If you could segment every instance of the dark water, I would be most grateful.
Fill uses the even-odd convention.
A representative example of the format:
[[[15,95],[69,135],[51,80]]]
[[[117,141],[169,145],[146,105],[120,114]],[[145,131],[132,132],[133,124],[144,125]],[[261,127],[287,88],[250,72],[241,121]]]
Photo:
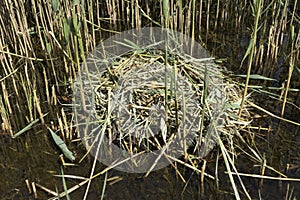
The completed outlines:
[[[42,182],[46,185],[50,185],[54,186],[55,184],[59,185],[58,181],[54,179],[52,175],[59,173],[60,167],[58,160],[58,156],[53,147],[50,140],[48,140],[47,135],[42,131],[37,132],[30,132],[17,139],[13,139],[8,136],[1,136],[0,145],[1,152],[0,163],[1,180],[0,195],[1,199],[29,199],[29,194],[26,188],[25,180],[27,179],[31,182]]]
[[[56,186],[61,193],[63,191],[61,178],[52,176],[61,174],[61,163],[59,157],[58,149],[53,144],[51,138],[47,137],[47,134],[43,128],[41,131],[37,132],[30,131],[15,140],[5,136],[1,137],[0,144],[1,151],[0,164],[1,180],[0,195],[1,199],[33,199],[33,194],[30,195],[25,183],[25,179],[28,179],[30,183],[34,182],[55,191]],[[105,193],[105,199],[198,199],[202,197],[216,196],[216,192],[207,194],[201,191],[200,176],[193,173],[193,171],[185,169],[181,166],[177,166],[187,183],[182,181],[173,168],[169,167],[151,173],[147,178],[142,174],[129,174],[113,170],[109,171],[107,178],[119,177],[117,181],[108,181]],[[68,167],[64,168],[64,174],[83,176],[88,177],[92,166],[93,158],[89,157],[81,163],[75,162],[77,166]],[[89,192],[88,199],[98,199],[101,197],[103,184],[105,174],[93,179]],[[69,195],[72,199],[82,199],[87,185],[85,185]],[[76,146],[72,143],[69,148],[78,152],[77,156],[82,157],[86,150],[80,146]],[[46,199],[52,196],[41,190],[39,188],[37,192],[39,199]],[[68,180],[67,183],[68,188],[80,183],[80,180]],[[105,167],[98,163],[96,168],[96,172],[102,171]],[[204,188],[210,187],[207,183]]]
[[[54,191],[56,187],[61,193],[63,190],[61,178],[52,176],[61,174],[61,162],[59,158],[59,151],[48,136],[46,130],[42,128],[36,127],[34,131],[30,131],[16,139],[12,139],[3,135],[0,141],[1,154],[0,161],[1,182],[0,193],[1,199],[33,199],[33,195],[29,193],[26,187],[25,179],[37,183]],[[130,174],[112,170],[108,172],[107,177],[108,179],[116,177],[115,181],[108,181],[106,188],[104,199],[234,199],[230,183],[229,183],[224,164],[220,159],[218,168],[219,178],[219,188],[217,189],[216,182],[206,178],[202,189],[199,175],[188,169],[177,164],[178,170],[186,181],[186,183],[183,182],[174,169],[170,166],[152,173],[147,178],[142,174]],[[286,173],[289,177],[300,178],[300,167],[293,168],[296,164],[300,165],[299,149],[300,143],[299,128],[285,123],[280,123],[277,128],[277,131],[272,131],[269,135],[262,138],[257,137],[257,149],[268,158],[268,164],[281,172]],[[244,184],[253,199],[259,199],[259,190],[263,199],[283,199],[286,195],[288,187],[295,189],[291,196],[300,198],[300,182],[292,182],[264,180],[262,186],[260,186],[260,179],[243,177]],[[93,161],[93,157],[89,157],[81,163],[75,162],[76,166],[64,167],[64,174],[88,177],[90,172]],[[246,156],[241,155],[237,161],[236,165],[239,172],[244,173],[260,174],[260,168],[253,166],[253,162]],[[105,175],[101,175],[93,180],[89,192],[88,199],[100,199],[102,192]],[[211,154],[206,157],[207,165],[206,172],[212,175],[215,173],[215,158],[217,155],[217,148]],[[79,144],[74,143],[69,145],[70,149],[76,152],[77,159],[82,157],[86,150]],[[70,194],[71,199],[82,199],[87,185],[85,185]],[[45,199],[53,197],[40,189],[39,189],[37,191],[39,199]],[[67,184],[69,188],[81,182],[80,180],[72,179],[67,179]],[[96,168],[95,173],[102,171],[105,167],[98,163]],[[279,176],[267,170],[266,175],[275,176]],[[285,167],[289,164],[292,167],[288,171]],[[242,200],[247,197],[241,195]],[[262,135],[264,133],[256,133]]]

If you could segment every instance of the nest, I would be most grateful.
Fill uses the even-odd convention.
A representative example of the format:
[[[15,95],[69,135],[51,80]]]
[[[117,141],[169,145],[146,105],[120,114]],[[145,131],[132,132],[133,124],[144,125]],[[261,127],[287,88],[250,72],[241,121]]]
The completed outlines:
[[[128,55],[117,59],[104,71],[100,75],[101,84],[94,84],[95,88],[95,101],[94,110],[99,121],[104,123],[109,115],[109,121],[105,133],[110,142],[127,151],[131,151],[137,153],[144,151],[148,152],[160,149],[170,141],[182,129],[194,133],[190,137],[182,136],[188,139],[193,138],[193,141],[184,141],[188,143],[193,143],[192,147],[187,147],[193,151],[205,151],[200,154],[205,156],[207,151],[211,150],[216,141],[216,134],[225,133],[230,133],[228,129],[233,128],[232,120],[237,114],[240,102],[239,92],[237,87],[226,80],[225,76],[221,73],[224,69],[210,61],[195,60],[177,56],[168,55],[168,61],[165,60],[166,56],[162,53],[144,52],[146,53]],[[219,126],[214,128],[210,131],[208,125],[213,123],[213,120]],[[185,127],[181,126],[184,120]],[[218,106],[222,103],[222,107]]]
[[[227,73],[226,69],[214,63],[211,58],[197,59],[186,54],[173,53],[169,50],[152,50],[147,48],[128,52],[118,56],[109,55],[110,60],[99,58],[98,54],[90,60],[97,66],[101,65],[101,70],[90,71],[83,76],[79,96],[84,97],[85,107],[81,113],[84,117],[80,117],[79,123],[84,125],[81,136],[88,149],[105,164],[112,165],[119,163],[120,169],[126,168],[134,172],[139,172],[139,168],[147,163],[144,169],[162,168],[158,161],[165,159],[165,163],[170,163],[170,158],[176,158],[191,155],[195,158],[202,158],[208,154],[222,136],[232,137],[240,127],[248,125],[250,116],[245,108],[242,112],[242,118],[237,118],[241,97],[239,87],[223,75]],[[120,163],[130,160],[125,166]]]

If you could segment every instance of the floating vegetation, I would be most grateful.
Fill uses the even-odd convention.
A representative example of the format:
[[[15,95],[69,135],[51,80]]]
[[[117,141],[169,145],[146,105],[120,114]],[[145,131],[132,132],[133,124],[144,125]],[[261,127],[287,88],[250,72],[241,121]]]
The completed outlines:
[[[58,136],[57,135],[55,132],[48,127],[49,132],[50,132],[53,139],[55,143],[61,150],[66,157],[72,161],[75,161],[75,158],[73,154],[67,147],[67,146],[63,140]]]

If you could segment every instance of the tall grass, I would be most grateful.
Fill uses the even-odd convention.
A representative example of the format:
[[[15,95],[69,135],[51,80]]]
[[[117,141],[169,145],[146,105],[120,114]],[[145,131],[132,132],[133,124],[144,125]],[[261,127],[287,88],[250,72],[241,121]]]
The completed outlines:
[[[279,78],[280,82],[286,81],[283,98],[285,102],[289,95],[289,87],[299,82],[299,75],[293,72],[299,58],[299,24],[300,18],[298,14],[299,8],[297,1],[273,1],[260,3],[260,14],[252,10],[257,8],[246,2],[220,1],[215,2],[207,1],[171,1],[167,4],[151,0],[143,1],[124,1],[110,0],[97,2],[91,1],[66,1],[54,0],[45,2],[35,1],[17,1],[5,0],[1,2],[0,31],[1,36],[0,45],[1,78],[3,105],[10,114],[9,119],[4,119],[6,129],[13,131],[22,127],[50,110],[52,117],[56,119],[56,114],[46,105],[58,102],[54,99],[65,95],[67,86],[71,83],[85,55],[97,45],[98,41],[103,40],[111,34],[123,30],[133,28],[139,28],[143,26],[159,26],[159,24],[181,31],[199,40],[209,42],[214,40],[214,34],[220,31],[231,33],[234,29],[238,33],[251,27],[255,21],[256,28],[246,33],[244,40],[252,45],[250,57],[246,59],[249,65],[241,65],[242,72],[247,71],[253,73],[258,73],[265,76]],[[249,38],[254,34],[260,36],[254,41]],[[282,116],[286,103],[282,103]],[[248,18],[253,14],[259,18]],[[238,50],[246,52],[246,48]],[[24,104],[24,96],[28,102]],[[290,66],[288,71],[284,66]]]
[[[259,23],[262,10],[262,8],[263,0],[254,0],[253,3],[251,3],[252,14],[254,18],[253,30],[252,33],[250,42],[247,50],[242,62],[243,64],[243,60],[249,56],[247,67],[247,75],[244,90],[244,92],[241,103],[240,107],[239,117],[241,114],[242,108],[244,107],[245,99],[246,98],[248,89],[251,72],[253,60],[255,53],[257,40],[259,28]]]

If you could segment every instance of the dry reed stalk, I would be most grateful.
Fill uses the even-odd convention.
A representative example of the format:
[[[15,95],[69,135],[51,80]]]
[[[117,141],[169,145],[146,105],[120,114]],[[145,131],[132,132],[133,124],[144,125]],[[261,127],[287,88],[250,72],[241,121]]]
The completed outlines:
[[[196,21],[195,23],[196,15],[196,0],[193,0],[192,3],[192,16],[191,20],[192,24],[191,37],[194,41],[195,38],[195,27]]]
[[[198,29],[200,35],[202,32],[202,20],[203,6],[203,0],[200,0],[199,11],[199,16],[198,21],[197,25],[198,23]]]
[[[66,133],[66,139],[64,140],[72,140],[72,137],[71,126],[67,119],[66,114],[63,108],[61,110],[61,114],[63,121],[62,119],[63,123],[62,123],[63,125],[62,126]]]
[[[184,23],[185,25],[183,33],[186,35],[190,35],[191,31],[191,26],[192,20],[191,22],[192,10],[192,1],[190,1],[187,6],[185,14],[185,21]]]
[[[12,127],[10,123],[9,114],[8,112],[7,114],[7,109],[4,104],[2,100],[2,95],[0,95],[0,107],[1,123],[1,131],[5,132],[3,133],[8,133],[12,135],[13,134],[12,131]]]
[[[219,16],[220,8],[220,0],[217,1],[217,6],[215,16],[215,20],[214,18],[215,22],[214,25],[215,31],[217,29]]]
[[[178,0],[177,3],[178,8],[176,14],[177,12],[176,23],[178,18],[178,20],[179,24],[176,30],[181,31],[179,32],[184,32],[184,18],[183,9],[183,5],[182,0]]]
[[[206,41],[205,39],[206,43],[208,41],[208,37],[210,29],[210,10],[211,0],[207,0],[207,7],[206,14],[207,12],[206,19]]]
[[[287,80],[286,85],[285,91],[284,92],[283,101],[281,113],[281,117],[283,117],[284,116],[285,108],[287,100],[289,90],[291,82],[292,74],[293,74],[296,61],[295,59],[294,44],[292,44],[291,52],[289,62],[289,68]],[[290,38],[294,41],[295,41],[295,36],[294,38]]]

